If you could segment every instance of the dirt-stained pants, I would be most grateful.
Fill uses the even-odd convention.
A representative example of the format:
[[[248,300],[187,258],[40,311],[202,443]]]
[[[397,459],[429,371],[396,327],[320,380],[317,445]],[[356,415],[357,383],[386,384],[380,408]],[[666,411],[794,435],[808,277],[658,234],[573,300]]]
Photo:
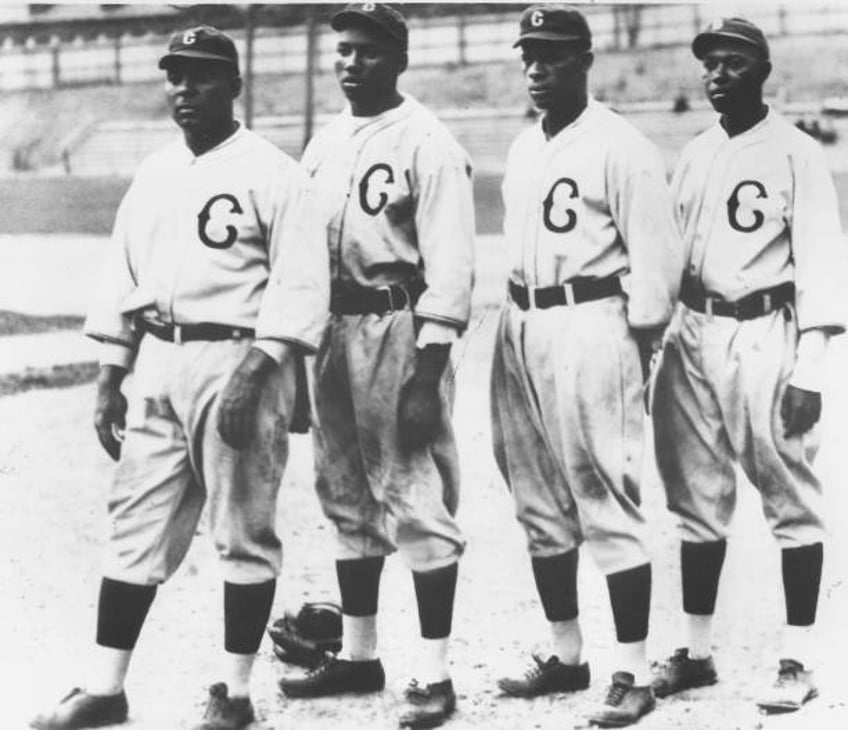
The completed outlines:
[[[450,415],[453,401],[453,374],[449,365],[441,383],[442,421],[439,433],[431,447],[408,453],[399,448],[397,419],[400,388],[411,377],[415,362],[415,335],[412,312],[402,311],[380,315],[332,315],[315,362],[315,398],[317,425],[314,431],[316,487],[324,512],[337,526],[340,560],[387,555],[398,549],[413,570],[428,571],[457,562],[466,542],[454,518],[459,498],[459,473],[457,453]]]
[[[496,339],[491,386],[493,444],[496,461],[515,499],[517,516],[526,531],[530,556],[544,557],[566,552],[586,541],[596,563],[606,575],[649,563],[643,537],[645,522],[639,508],[639,480],[643,450],[643,427],[641,397],[641,373],[637,346],[628,328],[623,298],[616,297],[585,303],[524,312],[510,302],[503,311]]]
[[[287,414],[295,397],[293,373],[276,369],[267,382],[256,415],[254,440],[244,450],[234,450],[223,442],[217,430],[218,396],[251,345],[250,340],[210,342],[167,343],[147,334],[142,340],[129,387],[125,439],[110,495],[109,510],[112,529],[105,576],[132,584],[157,584],[170,577],[185,557],[207,501],[210,532],[220,557],[225,581],[238,584],[262,583],[279,575],[283,551],[275,530],[277,495],[288,453]]]
[[[681,539],[692,542],[714,541],[727,537],[736,502],[736,461],[760,493],[763,511],[774,536],[784,548],[805,545],[823,541],[821,486],[810,465],[819,444],[816,430],[802,436],[784,437],[780,405],[795,362],[798,333],[792,310],[782,310],[748,321],[702,314],[680,305],[668,331],[654,386],[653,416],[657,462],[666,491],[669,509],[680,517]]]

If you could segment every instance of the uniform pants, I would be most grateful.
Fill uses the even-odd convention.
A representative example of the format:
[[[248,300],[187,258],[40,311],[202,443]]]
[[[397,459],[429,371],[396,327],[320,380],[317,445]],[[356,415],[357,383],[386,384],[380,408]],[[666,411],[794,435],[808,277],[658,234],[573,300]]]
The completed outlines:
[[[491,385],[493,444],[496,461],[515,499],[517,517],[527,535],[529,553],[534,557],[546,557],[573,550],[585,540],[599,568],[607,575],[650,562],[644,543],[645,522],[639,508],[639,478],[643,449],[643,421],[641,399],[641,373],[637,346],[628,328],[623,298],[617,297],[574,305],[524,312],[510,302],[502,313],[496,340]]]
[[[175,572],[188,550],[207,501],[210,532],[221,561],[225,581],[237,584],[261,583],[275,578],[281,568],[282,548],[275,531],[276,499],[288,452],[287,415],[294,396],[293,374],[277,369],[268,380],[256,414],[256,436],[247,448],[237,451],[224,444],[217,431],[218,396],[251,345],[250,341],[167,343],[149,335],[142,338],[129,388],[125,439],[110,494],[109,511],[112,529],[105,575],[116,580],[143,585],[162,583]]]
[[[653,413],[657,462],[665,487],[669,509],[680,517],[681,538],[692,543],[726,539],[736,504],[736,462],[760,493],[762,508],[772,532],[783,547],[798,547],[823,540],[821,486],[810,465],[817,448],[817,432],[785,439],[780,414],[781,401],[794,366],[798,334],[793,312],[789,308],[741,323],[732,318],[704,315],[680,305],[668,330],[654,388]]]
[[[316,471],[316,489],[326,516],[337,526],[340,559],[384,556],[399,548],[413,571],[428,571],[457,562],[466,542],[455,520],[459,494],[459,466],[450,415],[453,401],[453,374],[449,365],[441,383],[442,423],[433,445],[407,454],[398,444],[397,417],[401,386],[412,376],[415,362],[415,335],[412,312],[402,311],[379,315],[332,315],[315,360],[315,399],[317,427],[313,429]]]

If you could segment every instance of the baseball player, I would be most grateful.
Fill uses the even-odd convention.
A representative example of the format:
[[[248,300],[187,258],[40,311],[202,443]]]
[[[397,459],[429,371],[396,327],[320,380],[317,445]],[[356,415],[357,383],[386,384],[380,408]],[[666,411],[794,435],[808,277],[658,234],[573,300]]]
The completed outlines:
[[[248,691],[251,667],[269,616],[281,560],[281,544],[275,532],[276,497],[287,455],[287,433],[295,396],[294,362],[298,352],[315,350],[326,319],[330,294],[327,251],[308,205],[308,178],[291,158],[235,121],[232,108],[241,86],[236,49],[230,37],[207,25],[175,33],[159,65],[166,73],[165,90],[173,118],[184,137],[149,157],[139,169],[119,208],[104,274],[85,325],[86,334],[103,344],[94,423],[101,444],[118,464],[109,498],[111,533],[98,607],[96,667],[85,689],[74,689],[52,712],[35,720],[34,727],[52,730],[101,726],[124,722],[128,713],[124,682],[134,648],[157,587],[174,573],[188,551],[205,503],[208,507],[209,531],[217,549],[224,578],[225,681],[212,686],[200,730],[230,730],[247,726],[255,717]],[[131,372],[126,398],[121,391],[122,381]]]
[[[337,32],[336,75],[350,107],[313,138],[301,161],[311,176],[325,223],[331,262],[331,315],[315,363],[315,401],[318,426],[314,432],[317,490],[324,512],[338,529],[337,573],[343,612],[343,645],[341,653],[304,678],[280,680],[281,690],[292,698],[382,690],[386,679],[377,651],[376,621],[379,583],[384,557],[398,548],[412,570],[420,620],[423,664],[406,694],[408,705],[399,722],[404,727],[436,726],[453,712],[456,700],[446,661],[459,559],[466,543],[455,520],[459,481],[456,449],[450,420],[451,396],[450,347],[469,320],[472,282],[474,221],[470,160],[443,125],[414,99],[397,91],[397,81],[407,64],[408,29],[401,13],[386,4],[353,4],[332,16],[331,25]]]
[[[777,682],[757,703],[766,711],[795,710],[818,693],[809,666],[809,636],[815,619],[823,556],[821,486],[809,463],[817,448],[813,427],[820,415],[824,356],[828,335],[845,330],[845,262],[835,189],[819,145],[763,103],[763,86],[771,70],[768,44],[761,30],[744,18],[719,20],[695,37],[691,50],[702,63],[706,95],[721,118],[685,147],[671,183],[688,258],[679,309],[670,325],[656,378],[654,409],[657,460],[670,508],[680,519],[683,608],[688,618],[688,642],[658,672],[654,686],[657,696],[717,682],[711,651],[711,629],[719,579],[736,498],[736,463],[760,492],[765,517],[780,547],[787,619]]]
[[[639,479],[643,447],[642,389],[650,358],[676,301],[683,260],[663,164],[657,150],[629,123],[587,94],[588,73],[593,61],[590,30],[582,13],[562,5],[535,5],[523,11],[518,39],[529,97],[544,114],[539,123],[521,133],[510,147],[503,184],[504,228],[510,261],[509,300],[501,314],[493,361],[491,395],[494,453],[499,467],[515,499],[517,516],[526,532],[534,577],[551,634],[551,655],[538,657],[523,677],[500,679],[499,686],[506,695],[529,696],[587,688],[590,678],[588,663],[583,662],[577,591],[578,548],[584,540],[607,580],[618,643],[616,671],[604,703],[590,716],[593,724],[624,727],[654,709],[646,652],[652,571],[644,540],[645,521],[639,507]]]

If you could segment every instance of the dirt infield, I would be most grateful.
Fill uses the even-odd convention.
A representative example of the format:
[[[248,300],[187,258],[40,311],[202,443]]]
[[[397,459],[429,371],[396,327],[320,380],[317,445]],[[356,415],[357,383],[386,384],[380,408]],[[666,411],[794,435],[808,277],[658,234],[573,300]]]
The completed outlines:
[[[100,551],[106,531],[105,500],[112,465],[96,444],[90,423],[91,385],[59,390],[31,392],[0,399],[0,566],[0,609],[5,677],[4,728],[23,728],[26,717],[83,679],[93,631]],[[604,690],[610,672],[612,624],[604,582],[586,553],[580,573],[582,619],[594,684],[586,693],[527,701],[498,698],[493,682],[503,673],[523,668],[529,651],[545,642],[545,624],[536,598],[522,535],[512,515],[512,503],[491,459],[488,420],[488,366],[497,314],[493,308],[478,308],[473,328],[457,349],[458,383],[456,422],[464,481],[459,518],[470,540],[460,571],[453,646],[453,673],[460,697],[458,715],[447,727],[505,730],[579,727]],[[827,550],[820,616],[820,698],[795,716],[767,718],[757,714],[753,704],[758,688],[772,681],[782,609],[778,553],[764,526],[752,489],[743,489],[719,599],[716,639],[720,684],[663,702],[639,726],[647,729],[728,730],[734,728],[840,728],[848,726],[848,699],[842,678],[846,641],[848,538],[839,531],[839,516],[847,513],[846,469],[841,456],[848,391],[840,379],[848,359],[845,345],[838,344],[833,353],[819,467],[827,481],[829,514],[834,515],[832,541]],[[190,725],[203,703],[203,687],[219,678],[217,661],[222,632],[220,579],[208,537],[201,533],[176,578],[161,590],[141,640],[128,686],[132,720],[129,726],[138,730],[169,730]],[[284,669],[264,642],[253,690],[262,728],[334,729],[394,727],[404,684],[414,671],[416,622],[412,581],[397,559],[388,561],[381,594],[381,645],[388,676],[387,691],[375,697],[298,701],[281,699],[274,682]],[[334,599],[333,540],[312,491],[310,441],[294,436],[279,509],[286,561],[273,613],[297,608],[303,600]],[[646,510],[653,524],[652,545],[655,554],[651,654],[659,658],[672,650],[681,635],[676,541],[654,471],[648,459],[643,489]]]

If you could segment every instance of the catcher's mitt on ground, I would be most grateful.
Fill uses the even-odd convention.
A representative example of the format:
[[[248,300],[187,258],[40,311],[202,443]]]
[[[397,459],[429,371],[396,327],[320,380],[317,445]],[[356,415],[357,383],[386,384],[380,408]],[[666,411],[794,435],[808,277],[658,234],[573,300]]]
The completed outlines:
[[[283,661],[311,668],[317,666],[328,652],[336,653],[341,649],[342,629],[342,615],[340,606],[330,602],[305,602],[296,616],[289,612],[285,613],[283,617],[274,621],[268,628],[268,633],[274,644],[274,654]]]

